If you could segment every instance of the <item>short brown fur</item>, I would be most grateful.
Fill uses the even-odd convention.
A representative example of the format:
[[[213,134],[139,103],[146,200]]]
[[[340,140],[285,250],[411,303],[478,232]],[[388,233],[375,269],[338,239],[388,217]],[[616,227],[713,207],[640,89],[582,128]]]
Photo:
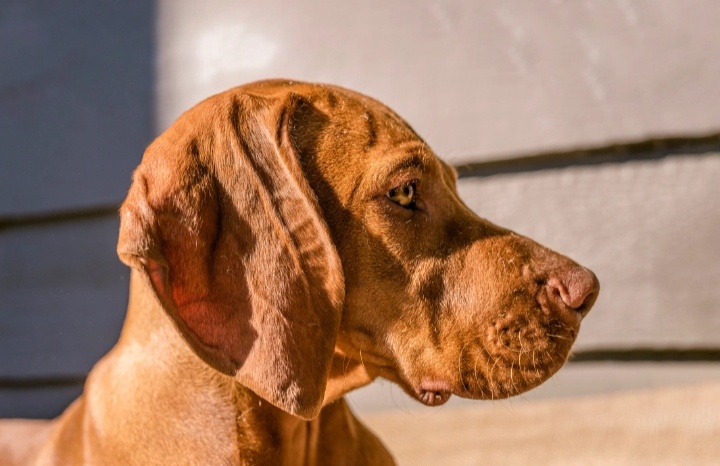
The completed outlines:
[[[566,360],[580,324],[599,292],[597,281],[590,271],[530,240],[475,216],[458,197],[454,170],[441,161],[407,123],[380,102],[340,87],[276,80],[253,83],[213,96],[185,113],[147,149],[122,208],[118,254],[132,269],[128,312],[120,341],[90,372],[83,395],[54,422],[11,420],[0,423],[0,463],[4,465],[181,465],[392,465],[394,460],[377,438],[354,417],[341,396],[382,376],[394,382],[419,401],[432,406],[444,403],[450,395],[488,399],[512,396],[538,385],[558,370]],[[402,207],[391,194],[404,185],[413,205]]]

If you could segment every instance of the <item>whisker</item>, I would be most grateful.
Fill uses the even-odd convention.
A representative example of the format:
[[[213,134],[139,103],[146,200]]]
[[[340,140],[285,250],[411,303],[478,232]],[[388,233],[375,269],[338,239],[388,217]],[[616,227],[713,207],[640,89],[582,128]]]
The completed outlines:
[[[548,332],[547,336],[563,340],[568,341],[572,341],[571,339],[564,336],[559,335],[555,334],[549,334]]]
[[[461,349],[458,358],[458,371],[460,378],[461,384],[462,384],[466,394],[470,395],[469,389],[466,385],[465,382],[462,369],[462,357],[463,353],[472,340],[469,340]]]
[[[491,400],[495,400],[495,388],[496,382],[492,380],[492,375],[497,364],[500,358],[495,358],[492,354],[487,348],[484,341],[480,339],[480,342],[488,356],[488,358],[492,359],[494,362],[490,369],[486,374],[486,378],[488,382],[488,387],[491,392]]]
[[[361,364],[367,373],[367,368],[364,363],[362,355],[362,350],[359,350],[360,360],[361,360]]]
[[[513,376],[514,362],[511,362],[510,373],[510,380],[513,387],[515,391],[515,393],[518,393],[519,391],[515,383],[514,377]]]

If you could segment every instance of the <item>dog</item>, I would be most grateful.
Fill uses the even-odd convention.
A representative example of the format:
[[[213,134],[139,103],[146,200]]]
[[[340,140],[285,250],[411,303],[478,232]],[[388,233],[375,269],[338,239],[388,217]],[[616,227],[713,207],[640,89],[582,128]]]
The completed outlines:
[[[90,372],[82,395],[55,421],[5,420],[0,426],[0,463],[4,465],[394,465],[387,448],[351,413],[342,395],[379,377],[390,380],[423,405],[440,406],[453,395],[475,399],[499,399],[523,393],[551,377],[566,361],[582,321],[600,292],[593,272],[527,238],[478,217],[457,196],[455,170],[443,162],[401,117],[378,101],[341,87],[270,79],[237,87],[211,97],[186,112],[147,148],[120,211],[119,258],[131,268],[128,312],[118,343]]]

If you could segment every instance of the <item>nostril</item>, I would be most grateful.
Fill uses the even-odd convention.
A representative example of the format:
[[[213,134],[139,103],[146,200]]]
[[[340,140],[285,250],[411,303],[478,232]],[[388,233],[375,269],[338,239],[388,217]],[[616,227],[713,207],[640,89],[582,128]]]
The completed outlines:
[[[599,283],[594,273],[583,267],[575,266],[560,271],[550,277],[547,283],[551,290],[559,295],[564,304],[573,309],[586,313],[593,304],[599,292]]]

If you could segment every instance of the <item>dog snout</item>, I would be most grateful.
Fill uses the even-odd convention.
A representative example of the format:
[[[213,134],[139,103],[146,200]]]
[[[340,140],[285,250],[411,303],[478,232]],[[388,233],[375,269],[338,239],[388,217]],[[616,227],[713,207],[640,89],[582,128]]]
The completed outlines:
[[[566,307],[571,309],[578,313],[583,317],[590,311],[599,293],[599,281],[593,272],[586,268],[578,265],[572,265],[552,272],[548,278],[546,288],[550,300],[558,306]]]

